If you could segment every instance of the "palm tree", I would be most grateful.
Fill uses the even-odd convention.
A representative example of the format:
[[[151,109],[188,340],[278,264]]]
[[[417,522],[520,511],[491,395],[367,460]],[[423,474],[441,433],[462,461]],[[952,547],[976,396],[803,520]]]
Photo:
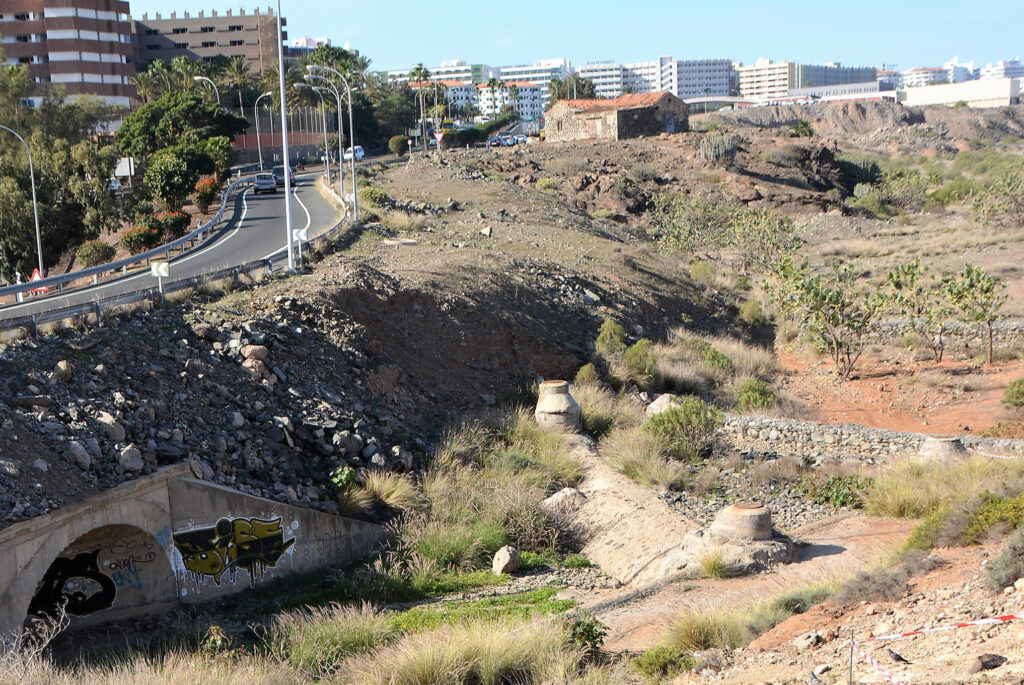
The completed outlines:
[[[371,60],[364,55],[360,54],[351,61],[350,68],[353,83],[351,84],[353,88],[361,88],[366,86],[369,78],[371,64]]]
[[[518,91],[518,86],[513,83],[507,86],[507,90],[516,118],[518,118],[518,109],[517,105]]]
[[[240,56],[236,56],[230,62],[225,70],[224,79],[227,84],[237,90],[239,105],[239,112],[244,112],[243,98],[243,94],[252,79],[250,72],[249,66],[245,59]]]
[[[421,63],[417,63],[409,74],[409,80],[422,82],[419,90],[420,110],[420,121],[421,135],[425,150],[427,145],[426,134],[425,89],[421,86],[431,78],[431,72]]]
[[[153,76],[150,72],[144,71],[136,74],[133,80],[136,87],[139,100],[144,104],[148,103],[153,97],[156,87]]]
[[[503,88],[503,83],[499,79],[495,77],[491,77],[488,81],[487,85],[487,89],[490,90],[492,103],[495,103],[496,91]],[[499,111],[500,111],[500,108],[494,108]]]
[[[172,59],[170,66],[172,79],[177,88],[184,90],[190,90],[197,86],[193,77],[201,74],[202,68],[200,62],[191,60],[187,57],[182,55]]]

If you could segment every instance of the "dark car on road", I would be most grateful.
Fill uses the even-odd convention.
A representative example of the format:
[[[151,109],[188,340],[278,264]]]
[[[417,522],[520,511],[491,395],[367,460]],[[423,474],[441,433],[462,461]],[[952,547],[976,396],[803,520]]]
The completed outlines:
[[[278,165],[273,167],[271,172],[278,187],[283,187],[285,184],[284,169],[286,168],[282,165]],[[289,170],[289,182],[293,187],[295,184],[295,180],[294,173]]]

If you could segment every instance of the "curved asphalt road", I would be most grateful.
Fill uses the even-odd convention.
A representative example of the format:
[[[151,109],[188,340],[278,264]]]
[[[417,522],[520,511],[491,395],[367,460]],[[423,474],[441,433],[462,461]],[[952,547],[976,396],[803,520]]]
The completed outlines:
[[[252,261],[267,258],[286,250],[284,188],[273,194],[254,195],[251,188],[246,188],[229,199],[231,218],[207,242],[198,248],[171,259],[169,282],[213,272]],[[120,294],[157,287],[157,280],[146,271],[55,296],[29,298],[23,303],[0,307],[0,320],[11,319],[70,306],[83,304]],[[315,186],[318,173],[297,175],[292,205],[293,228],[299,230],[308,226],[308,238],[312,240],[336,225],[341,215],[337,208],[323,197]]]

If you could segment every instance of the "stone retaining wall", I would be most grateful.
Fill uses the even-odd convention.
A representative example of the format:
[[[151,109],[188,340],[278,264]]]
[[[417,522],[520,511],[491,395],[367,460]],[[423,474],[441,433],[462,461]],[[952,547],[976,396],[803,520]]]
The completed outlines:
[[[852,424],[834,424],[750,415],[728,415],[718,434],[737,450],[809,458],[813,463],[836,462],[856,460],[868,463],[884,463],[916,454],[928,435],[871,428]],[[999,455],[1024,457],[1024,440],[997,439],[963,435],[960,439],[969,450]]]

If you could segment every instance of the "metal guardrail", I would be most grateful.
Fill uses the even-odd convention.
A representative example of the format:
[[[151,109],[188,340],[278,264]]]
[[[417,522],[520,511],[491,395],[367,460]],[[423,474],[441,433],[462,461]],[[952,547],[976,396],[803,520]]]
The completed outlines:
[[[268,275],[274,275],[276,263],[287,259],[287,254],[283,251],[269,258],[254,260],[238,266],[228,267],[212,272],[192,276],[173,281],[165,281],[163,285],[164,296],[160,294],[157,287],[150,287],[126,293],[101,298],[88,302],[15,318],[0,320],[0,330],[26,329],[30,335],[35,336],[39,326],[76,317],[95,316],[97,323],[101,321],[103,311],[147,301],[155,304],[168,293],[199,286],[206,282],[215,281],[230,277],[237,279],[239,275],[265,269]],[[322,235],[306,244],[311,246],[315,243],[330,239],[347,222],[345,217]]]
[[[101,275],[119,270],[126,274],[129,266],[143,262],[148,263],[152,258],[161,256],[169,260],[171,251],[178,250],[184,254],[187,245],[191,247],[204,241],[208,234],[222,219],[231,195],[237,188],[250,183],[250,177],[233,181],[225,190],[221,198],[221,205],[214,217],[184,236],[154,249],[113,262],[68,273],[10,286],[0,287],[0,297],[15,295],[17,303],[23,302],[23,293],[48,288],[56,288],[56,294],[64,294],[65,285],[81,279],[92,278],[92,285],[96,285]],[[10,305],[0,305],[0,309]]]

